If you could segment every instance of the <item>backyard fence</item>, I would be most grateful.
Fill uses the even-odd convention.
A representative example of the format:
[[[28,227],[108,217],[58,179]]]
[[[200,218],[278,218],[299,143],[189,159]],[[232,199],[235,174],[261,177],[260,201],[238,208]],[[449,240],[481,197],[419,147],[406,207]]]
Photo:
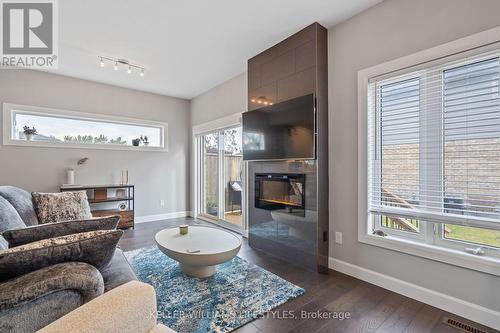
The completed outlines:
[[[205,185],[206,201],[207,205],[216,205],[217,201],[218,177],[218,155],[215,153],[205,153]],[[242,173],[242,166],[243,160],[242,155],[229,155],[224,154],[224,180],[226,204],[225,209],[227,211],[231,209],[231,205],[229,201],[228,187],[230,181],[241,181]]]

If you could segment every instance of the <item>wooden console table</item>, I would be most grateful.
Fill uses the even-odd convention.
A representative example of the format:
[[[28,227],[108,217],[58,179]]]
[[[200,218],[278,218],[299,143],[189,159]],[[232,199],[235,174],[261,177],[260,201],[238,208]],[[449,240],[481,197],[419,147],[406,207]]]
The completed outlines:
[[[134,227],[135,189],[134,185],[110,184],[112,185],[63,185],[59,188],[61,192],[74,191],[87,191],[89,203],[91,207],[92,214],[94,217],[98,217],[114,215],[120,215],[121,217],[118,227],[122,229]],[[110,206],[114,203],[116,204],[114,208]],[[117,195],[117,192],[121,192],[121,195]],[[122,204],[122,208],[118,206]]]

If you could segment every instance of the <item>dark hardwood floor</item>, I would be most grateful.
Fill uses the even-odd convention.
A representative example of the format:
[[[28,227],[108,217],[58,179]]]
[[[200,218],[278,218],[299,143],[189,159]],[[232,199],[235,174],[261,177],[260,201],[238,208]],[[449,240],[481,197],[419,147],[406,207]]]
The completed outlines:
[[[306,294],[284,304],[263,317],[247,324],[235,331],[239,333],[266,332],[274,333],[287,332],[313,333],[342,332],[412,333],[423,332],[441,333],[464,332],[443,323],[446,318],[451,318],[474,326],[486,332],[498,332],[481,325],[390,291],[335,271],[330,271],[328,275],[310,272],[270,256],[262,252],[249,247],[247,241],[243,237],[243,245],[238,255],[250,262],[266,269],[297,285],[306,289]],[[155,233],[162,229],[182,224],[198,225],[210,223],[190,218],[183,218],[139,224],[133,229],[126,230],[119,244],[122,249],[126,251],[153,245]],[[331,318],[334,312],[350,312],[352,318],[341,320]],[[311,316],[322,315],[329,318],[306,319],[300,315],[307,312]],[[291,315],[292,311],[296,318],[291,319],[283,317]]]

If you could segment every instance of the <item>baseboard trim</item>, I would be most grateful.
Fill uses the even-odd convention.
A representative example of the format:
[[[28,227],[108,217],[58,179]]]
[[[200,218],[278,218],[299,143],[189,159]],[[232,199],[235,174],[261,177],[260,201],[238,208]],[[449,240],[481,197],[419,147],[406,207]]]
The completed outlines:
[[[162,214],[150,215],[135,217],[134,221],[136,222],[134,223],[141,223],[152,222],[162,220],[171,219],[176,218],[187,217],[192,215],[191,211],[183,211],[179,212],[167,213]]]
[[[392,291],[419,301],[455,314],[495,329],[500,330],[500,312],[472,303],[426,288],[377,272],[355,265],[330,257],[329,260],[329,268]]]

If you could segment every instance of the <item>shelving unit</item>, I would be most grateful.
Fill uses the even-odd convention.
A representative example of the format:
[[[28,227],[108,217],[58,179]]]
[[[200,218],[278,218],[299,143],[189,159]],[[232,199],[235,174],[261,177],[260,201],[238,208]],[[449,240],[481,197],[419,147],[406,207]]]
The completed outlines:
[[[120,215],[121,218],[118,227],[119,229],[134,228],[135,189],[134,185],[111,184],[109,185],[63,185],[59,188],[61,192],[76,191],[87,191],[88,198],[93,217],[98,217],[114,215]],[[112,204],[117,202],[125,203],[126,207],[123,211],[115,205],[115,208],[111,207]],[[95,198],[96,191],[106,191],[106,198]],[[116,195],[117,190],[125,190],[125,196],[121,197]]]

